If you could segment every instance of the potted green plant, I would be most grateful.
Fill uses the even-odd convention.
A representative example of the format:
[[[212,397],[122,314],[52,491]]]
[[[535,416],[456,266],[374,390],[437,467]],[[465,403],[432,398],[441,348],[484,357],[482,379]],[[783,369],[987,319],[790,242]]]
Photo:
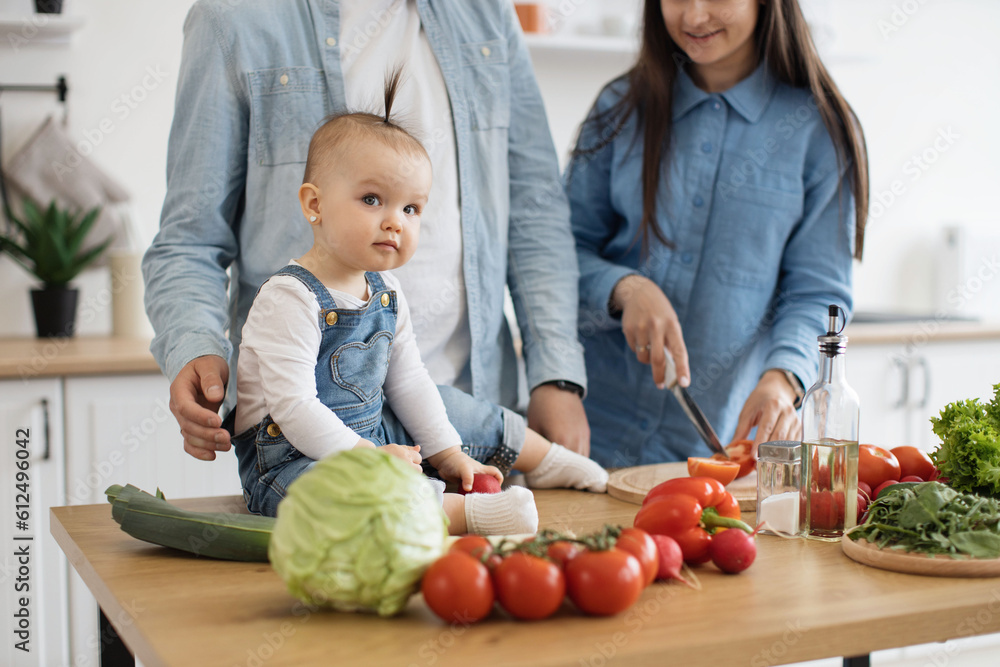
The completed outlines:
[[[82,270],[99,258],[111,243],[110,238],[91,248],[83,250],[83,244],[100,212],[100,206],[83,213],[60,208],[54,200],[45,208],[38,207],[30,198],[23,199],[23,215],[18,217],[7,207],[6,213],[13,226],[13,234],[0,233],[0,249],[43,283],[41,288],[31,290],[38,337],[72,336],[74,331],[78,291],[68,285]]]

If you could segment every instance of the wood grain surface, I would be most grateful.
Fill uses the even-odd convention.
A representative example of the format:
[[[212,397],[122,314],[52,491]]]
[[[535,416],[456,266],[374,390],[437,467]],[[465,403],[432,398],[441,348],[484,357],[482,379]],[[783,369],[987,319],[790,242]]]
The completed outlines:
[[[147,667],[366,665],[467,667],[471,665],[600,665],[712,667],[769,666],[1000,631],[1000,579],[964,579],[913,576],[860,565],[845,556],[839,544],[759,536],[757,561],[740,575],[725,575],[709,564],[695,568],[703,588],[696,591],[675,582],[650,585],[631,609],[615,617],[585,617],[567,602],[552,618],[537,622],[516,622],[497,610],[489,619],[469,627],[445,625],[431,613],[417,594],[401,615],[390,619],[309,609],[289,595],[276,573],[266,564],[207,560],[141,542],[122,532],[112,519],[109,504],[53,508],[52,533],[129,647]],[[608,496],[572,491],[535,491],[542,526],[588,532],[608,523],[630,524],[639,507]],[[240,511],[243,501],[233,497],[172,501],[194,510]]]
[[[0,338],[0,378],[23,378],[110,374],[159,372],[159,368],[149,350],[150,340],[119,337],[96,336],[92,337],[81,336],[72,338],[39,339],[33,338]]]
[[[854,541],[845,535],[841,540],[844,553],[855,561],[878,568],[891,571],[921,575],[951,577],[1000,577],[1000,559],[983,559],[963,558],[957,559],[945,554],[932,555],[906,552],[890,549],[880,549],[875,545],[864,540]]]
[[[608,485],[608,494],[615,498],[632,503],[641,504],[644,497],[654,486],[670,479],[689,476],[686,462],[671,462],[673,463],[655,464],[621,469],[610,473]],[[756,492],[757,476],[755,471],[748,476],[735,480],[726,487],[738,502],[741,510],[745,512],[756,512]]]

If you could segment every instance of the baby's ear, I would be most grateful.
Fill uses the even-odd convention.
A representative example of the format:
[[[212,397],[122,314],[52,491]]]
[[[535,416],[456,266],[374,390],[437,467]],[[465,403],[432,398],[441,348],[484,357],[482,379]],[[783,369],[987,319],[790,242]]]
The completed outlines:
[[[312,224],[318,224],[321,216],[320,207],[320,191],[318,187],[311,183],[303,183],[298,190],[298,195],[302,212],[306,219]]]

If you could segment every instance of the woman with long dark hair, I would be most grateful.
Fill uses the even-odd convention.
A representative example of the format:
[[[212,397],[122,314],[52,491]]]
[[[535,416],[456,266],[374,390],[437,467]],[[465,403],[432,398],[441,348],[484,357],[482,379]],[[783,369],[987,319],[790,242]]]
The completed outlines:
[[[797,0],[646,0],[638,61],[632,69],[605,87],[583,125],[566,178],[581,271],[580,334],[586,350],[589,390],[585,403],[592,430],[592,457],[607,467],[678,460],[707,453],[670,392],[663,391],[669,354],[682,384],[687,386],[722,438],[742,439],[756,427],[755,442],[796,437],[800,430],[795,407],[817,372],[816,336],[825,331],[827,306],[837,304],[850,314],[852,257],[861,258],[868,197],[867,153],[861,127],[818,56]]]

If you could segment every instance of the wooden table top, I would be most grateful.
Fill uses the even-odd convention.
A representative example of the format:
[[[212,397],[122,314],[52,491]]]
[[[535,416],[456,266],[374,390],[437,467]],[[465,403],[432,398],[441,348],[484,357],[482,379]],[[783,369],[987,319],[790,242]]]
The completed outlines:
[[[53,508],[51,531],[129,648],[146,666],[286,665],[604,665],[612,656],[623,665],[764,666],[835,656],[864,654],[876,650],[1000,631],[1000,578],[958,579],[899,574],[861,565],[843,556],[840,545],[759,535],[757,562],[740,575],[724,575],[709,564],[695,569],[703,587],[695,591],[677,583],[653,584],[631,610],[610,618],[585,617],[566,603],[556,616],[540,622],[515,622],[496,612],[487,620],[470,627],[450,627],[433,616],[418,594],[400,616],[386,620],[370,615],[311,611],[288,594],[279,578],[268,565],[208,560],[141,542],[120,531],[107,504]],[[570,491],[535,491],[542,526],[586,532],[608,523],[630,524],[638,507],[604,495]],[[234,497],[175,501],[188,509],[241,511],[242,499]]]
[[[0,379],[8,378],[27,379],[38,377],[159,372],[159,368],[149,350],[150,341],[145,339],[103,336],[43,339],[33,338],[0,338]]]

